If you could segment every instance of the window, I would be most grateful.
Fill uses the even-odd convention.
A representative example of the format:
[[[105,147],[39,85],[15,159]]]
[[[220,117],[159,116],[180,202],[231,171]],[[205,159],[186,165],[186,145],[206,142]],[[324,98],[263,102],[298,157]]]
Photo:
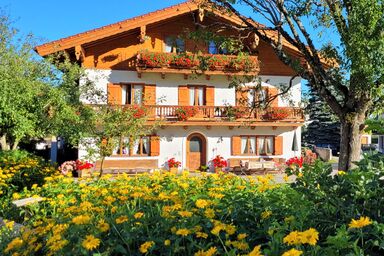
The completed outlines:
[[[150,143],[149,137],[142,137],[138,139],[134,142],[133,149],[133,155],[138,155],[140,156],[149,155],[149,153],[150,147],[149,149]]]
[[[124,156],[128,156],[132,155],[137,156],[146,156],[150,154],[150,140],[148,136],[143,136],[145,137],[141,137],[133,142],[133,146],[131,149],[130,138],[126,137],[120,139],[119,143],[115,149],[114,148],[112,156],[113,155]]]
[[[131,84],[126,84],[122,85],[122,103],[123,105],[127,105],[132,104],[141,105],[143,100],[143,85]]]
[[[200,137],[196,136],[195,136],[191,138],[189,144],[189,151],[192,152],[202,152],[202,141]]]
[[[203,86],[189,86],[189,102],[190,106],[201,106],[205,105],[205,87]]]
[[[255,87],[251,87],[248,91],[248,102],[249,106],[253,107],[258,106],[262,106],[264,105],[267,98],[267,90],[266,88],[262,88],[259,90],[258,91]]]
[[[210,42],[209,40],[208,48],[208,52],[211,54],[226,54],[228,53],[227,49],[220,47],[220,44],[216,42],[211,40]]]
[[[178,53],[185,52],[185,43],[184,39],[171,37],[166,37],[164,43],[165,41],[165,52],[172,53]]]
[[[272,155],[274,152],[274,137],[272,136],[241,136],[241,154],[246,155]]]

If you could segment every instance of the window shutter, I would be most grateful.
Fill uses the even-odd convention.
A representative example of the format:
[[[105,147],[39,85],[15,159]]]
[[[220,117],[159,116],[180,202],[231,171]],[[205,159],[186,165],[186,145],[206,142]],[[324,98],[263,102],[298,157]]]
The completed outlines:
[[[245,88],[241,87],[236,89],[236,105],[239,106],[247,106],[248,104],[248,90]]]
[[[156,105],[156,85],[150,85],[146,84],[144,87],[144,104],[147,105]]]
[[[278,136],[276,137],[275,138],[275,143],[274,148],[275,150],[274,155],[282,155],[283,153],[283,136]]]
[[[214,86],[206,86],[206,94],[205,92],[206,100],[206,106],[214,106],[215,100],[215,90]]]
[[[189,91],[188,86],[184,85],[180,85],[178,88],[178,105],[181,106],[188,106],[189,104]]]
[[[122,103],[122,89],[120,85],[119,84],[115,84],[109,83],[108,86],[107,90],[108,96],[108,104],[117,105],[121,105]]]
[[[269,87],[268,90],[268,98],[270,98],[276,96],[278,93],[278,89],[274,87]],[[278,107],[278,97],[277,97],[271,102],[270,106],[273,107]]]
[[[153,136],[151,136],[150,141],[151,139],[150,144],[150,156],[159,156],[160,150],[160,137],[155,135]]]
[[[240,155],[241,153],[241,137],[239,136],[232,136],[232,155]]]

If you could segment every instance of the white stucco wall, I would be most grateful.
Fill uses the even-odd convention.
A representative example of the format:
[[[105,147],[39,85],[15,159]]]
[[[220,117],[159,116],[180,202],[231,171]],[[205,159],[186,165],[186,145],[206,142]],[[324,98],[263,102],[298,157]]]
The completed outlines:
[[[143,73],[141,79],[137,75],[136,71],[102,70],[89,69],[86,71],[89,79],[95,82],[96,87],[101,90],[104,94],[107,94],[107,87],[108,83],[137,83],[156,84],[156,100],[158,105],[178,105],[178,85],[200,85],[215,86],[215,106],[222,106],[227,104],[234,105],[236,104],[236,94],[234,88],[229,88],[230,81],[228,80],[227,76],[219,75],[210,77],[210,80],[206,80],[205,76],[200,76],[194,75],[185,80],[182,74],[166,74],[164,79],[161,78],[160,74],[154,73]],[[279,98],[279,106],[289,106],[289,100],[296,106],[298,106],[301,99],[301,79],[296,77],[293,81],[293,86],[288,95],[284,98]],[[291,77],[285,76],[261,76],[260,78],[263,86],[274,86],[278,87],[282,84],[288,84]],[[256,83],[247,83],[246,85],[252,85]]]
[[[297,136],[297,141],[300,148],[301,142],[301,129],[300,127],[294,130],[292,127],[278,127],[274,130],[270,127],[256,127],[255,129],[247,128],[238,128],[236,127],[231,130],[225,126],[213,126],[209,129],[202,127],[187,127],[187,129],[180,127],[168,127],[164,129],[158,129],[157,134],[161,137],[160,144],[160,148],[159,165],[164,164],[169,158],[173,157],[182,162],[182,166],[185,167],[187,162],[186,155],[186,141],[188,136],[193,133],[199,133],[205,136],[207,140],[207,161],[213,159],[216,155],[220,155],[227,159],[230,158],[244,158],[244,156],[232,156],[231,152],[232,146],[232,136],[245,135],[270,135],[283,136],[283,155],[267,156],[254,156],[254,158],[269,158],[273,157],[280,158],[289,158],[295,156],[295,152],[292,151],[292,146],[294,133],[296,130]],[[300,153],[296,152],[297,157]]]

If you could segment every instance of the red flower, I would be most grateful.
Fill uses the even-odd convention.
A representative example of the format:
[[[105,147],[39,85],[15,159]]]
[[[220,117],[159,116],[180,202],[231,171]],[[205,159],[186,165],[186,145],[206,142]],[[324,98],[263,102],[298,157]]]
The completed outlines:
[[[80,160],[76,160],[76,169],[78,170],[91,169],[94,165],[86,161],[87,162],[81,162]]]
[[[219,155],[217,155],[212,161],[213,164],[215,168],[220,168],[227,167],[227,162],[224,158]]]
[[[304,161],[303,157],[297,158],[299,157],[294,157],[292,158],[291,158],[286,161],[286,165],[288,166],[297,165],[300,169],[303,165],[303,161]]]
[[[175,158],[172,158],[167,161],[169,169],[170,168],[175,168],[176,166],[176,168],[181,166],[181,162],[180,161],[176,161]]]

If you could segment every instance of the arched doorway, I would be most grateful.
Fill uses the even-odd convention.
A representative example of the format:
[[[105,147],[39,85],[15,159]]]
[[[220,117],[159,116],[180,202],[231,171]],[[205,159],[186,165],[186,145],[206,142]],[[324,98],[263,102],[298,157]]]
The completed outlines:
[[[189,135],[187,139],[186,148],[186,156],[187,168],[190,170],[195,170],[199,169],[200,166],[205,165],[206,165],[206,139],[202,134],[196,133],[192,133],[194,134]]]

